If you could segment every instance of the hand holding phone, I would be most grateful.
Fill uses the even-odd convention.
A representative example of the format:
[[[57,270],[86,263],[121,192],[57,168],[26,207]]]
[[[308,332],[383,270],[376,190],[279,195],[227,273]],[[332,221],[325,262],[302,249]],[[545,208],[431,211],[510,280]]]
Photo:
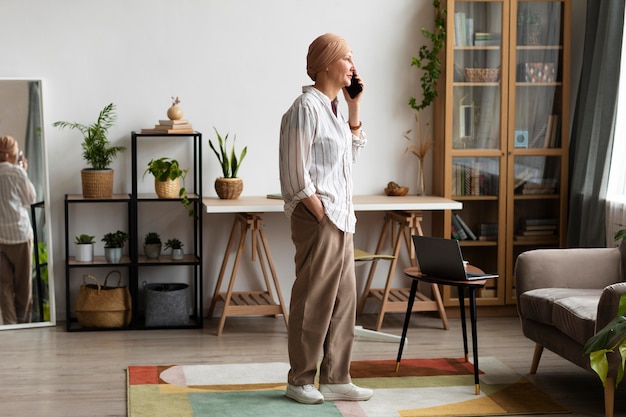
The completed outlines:
[[[353,99],[362,92],[363,88],[360,84],[357,78],[355,73],[353,73],[350,86],[346,87],[346,89],[350,97]]]
[[[23,167],[24,165],[23,155],[23,151],[21,149],[18,154],[17,163],[18,165]]]

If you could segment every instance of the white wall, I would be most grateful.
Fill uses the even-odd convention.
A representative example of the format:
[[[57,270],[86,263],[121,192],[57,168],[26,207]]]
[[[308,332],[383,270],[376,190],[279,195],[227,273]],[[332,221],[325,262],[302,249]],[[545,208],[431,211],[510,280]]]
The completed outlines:
[[[118,106],[118,121],[110,136],[113,143],[130,146],[130,131],[150,126],[165,115],[171,96],[179,96],[186,116],[204,136],[204,145],[213,137],[213,128],[236,135],[239,146],[248,145],[248,155],[239,173],[245,182],[245,195],[260,195],[279,191],[277,160],[278,130],[281,116],[309,80],[305,73],[305,58],[308,45],[318,34],[336,32],[348,40],[367,89],[361,116],[370,142],[355,170],[356,193],[380,193],[389,180],[413,186],[418,165],[412,157],[404,155],[403,132],[412,127],[413,118],[407,103],[411,95],[419,95],[417,71],[409,66],[423,39],[418,29],[432,24],[431,1],[321,0],[313,3],[288,0],[190,0],[176,1],[150,0],[112,0],[105,2],[71,0],[45,1],[0,0],[0,15],[3,21],[1,77],[43,78],[45,134],[49,157],[54,267],[58,318],[64,318],[64,262],[63,195],[80,192],[79,171],[83,166],[78,132],[60,131],[50,126],[57,119],[91,124],[104,106],[112,101]],[[288,298],[293,272],[292,251],[287,222],[282,214],[267,214],[264,220],[284,294]],[[208,297],[212,292],[230,226],[230,216],[205,216],[205,291]],[[116,172],[115,192],[130,192],[130,154],[128,150],[113,165]],[[215,195],[212,184],[220,172],[208,147],[204,147],[204,195]],[[359,229],[369,250],[375,245],[381,215],[363,216]],[[371,238],[366,222],[370,216],[375,223]],[[239,282],[245,284],[245,267]]]
[[[104,106],[113,101],[118,107],[118,122],[109,136],[114,143],[130,147],[130,131],[153,125],[159,119],[164,118],[171,96],[179,96],[187,119],[204,135],[204,145],[213,137],[213,128],[236,135],[239,146],[248,145],[248,155],[239,173],[245,182],[244,195],[262,195],[279,191],[277,161],[278,131],[281,116],[309,80],[305,72],[305,58],[308,45],[318,34],[336,32],[348,40],[367,89],[361,116],[370,142],[355,169],[355,190],[357,194],[380,193],[389,180],[414,187],[417,166],[415,158],[404,154],[403,132],[413,127],[413,117],[407,103],[412,95],[419,96],[419,74],[409,63],[424,41],[419,28],[432,26],[433,7],[430,0],[320,0],[313,2],[286,0],[169,0],[110,0],[106,2],[79,0],[0,0],[2,22],[0,77],[42,78],[46,143],[49,158],[54,267],[58,318],[65,318],[63,199],[66,193],[80,193],[79,170],[85,165],[81,157],[80,137],[76,132],[60,131],[50,126],[57,119],[91,124]],[[287,222],[282,214],[269,214],[263,217],[284,295],[288,299],[293,274],[292,251]],[[213,289],[230,226],[230,215],[205,216],[205,289],[207,304]],[[383,215],[368,214],[361,216],[355,241],[365,249],[374,249]],[[115,192],[130,192],[130,151],[115,161]],[[204,146],[204,195],[215,195],[212,184],[220,172],[208,147]],[[245,266],[238,281],[245,287],[248,276]],[[89,217],[80,217],[80,224],[88,225]]]

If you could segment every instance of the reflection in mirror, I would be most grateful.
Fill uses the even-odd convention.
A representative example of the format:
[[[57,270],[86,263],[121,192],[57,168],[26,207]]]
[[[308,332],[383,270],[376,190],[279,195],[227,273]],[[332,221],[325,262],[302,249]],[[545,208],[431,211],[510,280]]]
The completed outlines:
[[[31,274],[32,290],[32,308],[30,314],[25,316],[24,323],[6,323],[0,313],[0,330],[28,327],[55,325],[54,287],[52,273],[51,251],[49,250],[50,226],[46,221],[50,216],[48,204],[49,198],[47,164],[43,132],[41,80],[13,79],[0,79],[0,136],[11,136],[17,141],[27,163],[27,174],[34,186],[36,195],[35,203],[28,208],[28,212],[33,230],[32,270]],[[0,252],[0,262],[5,262],[4,254]],[[7,297],[0,295],[0,303],[5,302]],[[5,293],[7,287],[0,287],[0,294]],[[6,214],[0,212],[0,223]],[[4,285],[2,278],[0,276],[0,285]]]

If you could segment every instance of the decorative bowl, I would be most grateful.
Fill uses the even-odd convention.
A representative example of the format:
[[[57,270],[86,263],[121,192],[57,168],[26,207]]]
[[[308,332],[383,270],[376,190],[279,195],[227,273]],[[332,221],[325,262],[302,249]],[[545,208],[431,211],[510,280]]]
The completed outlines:
[[[389,182],[387,186],[384,190],[384,191],[387,196],[404,196],[408,193],[409,189],[408,187],[400,186],[397,183],[393,182]]]

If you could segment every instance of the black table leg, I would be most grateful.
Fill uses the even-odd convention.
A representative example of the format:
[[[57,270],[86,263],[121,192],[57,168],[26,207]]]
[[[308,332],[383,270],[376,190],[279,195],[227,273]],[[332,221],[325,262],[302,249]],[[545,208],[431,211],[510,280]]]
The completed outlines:
[[[469,288],[470,308],[470,316],[472,331],[473,352],[474,364],[474,371],[475,393],[477,396],[480,392],[479,376],[478,355],[477,330],[477,325],[476,296],[476,292],[475,288]]]
[[[457,287],[459,301],[462,330],[464,353],[465,361],[467,362],[469,358],[468,356],[469,350],[468,351],[467,330],[466,322],[465,305],[465,299],[464,290],[462,286]]]
[[[397,372],[399,369],[402,353],[406,338],[409,323],[415,298],[418,284],[418,282],[416,279],[412,279],[409,298],[407,304],[407,308],[404,322],[403,329],[398,352],[397,357],[395,371]]]

